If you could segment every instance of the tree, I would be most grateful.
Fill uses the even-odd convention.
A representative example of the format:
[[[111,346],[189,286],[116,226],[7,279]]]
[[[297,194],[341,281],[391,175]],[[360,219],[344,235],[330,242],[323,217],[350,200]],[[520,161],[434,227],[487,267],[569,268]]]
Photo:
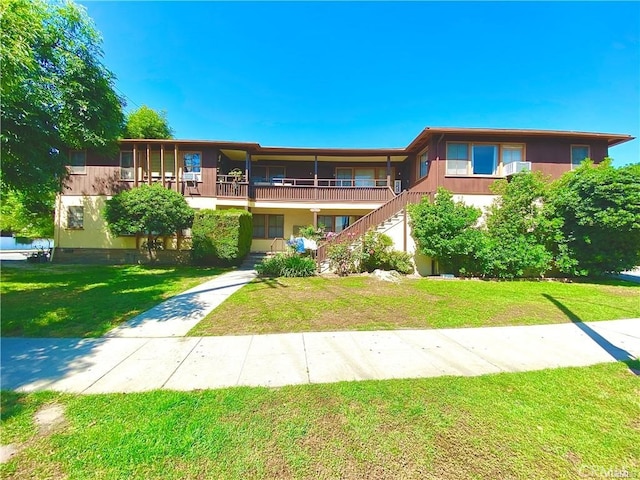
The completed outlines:
[[[2,129],[0,136],[2,151],[2,163],[0,178],[3,187],[33,196],[41,196],[49,192],[61,191],[66,174],[67,149],[91,149],[107,152],[117,148],[117,139],[122,131],[123,119],[120,99],[114,91],[114,76],[102,63],[101,39],[85,10],[69,1],[62,3],[53,3],[40,0],[0,0],[0,51],[2,59],[2,75],[0,83],[0,93],[2,97]]]
[[[434,203],[430,202],[428,198],[424,198],[420,203],[409,206],[413,235],[422,254],[435,258],[446,272],[457,273],[477,273],[481,269],[475,262],[477,252],[481,251],[485,240],[483,232],[474,227],[481,215],[481,211],[474,207],[468,206],[460,202],[455,202],[451,193],[445,189],[439,187]]]
[[[184,229],[191,227],[194,219],[194,211],[187,203],[184,197],[179,193],[164,187],[160,184],[145,185],[129,190],[123,191],[106,201],[104,216],[110,231],[116,235],[146,235],[146,246],[151,259],[156,259],[156,252],[161,246],[158,241],[159,238],[175,234]]]
[[[36,197],[26,196],[20,192],[14,191],[7,191],[2,193],[2,201],[0,207],[0,230],[4,232],[11,232],[21,237],[36,238],[53,238],[54,226],[53,212],[51,207],[55,200],[55,194],[50,191],[46,197]]]
[[[565,273],[572,275],[598,275],[610,272],[619,272],[640,265],[640,163],[615,169],[608,158],[596,167],[588,160],[575,170],[562,176],[553,186],[549,200],[545,205],[545,217],[550,226],[549,236],[552,240],[558,268]]]
[[[498,180],[491,187],[492,193],[499,195],[487,211],[486,228],[486,243],[483,250],[477,254],[482,265],[482,271],[485,276],[501,278],[509,278],[527,276],[542,276],[551,268],[552,254],[546,247],[541,237],[542,207],[547,196],[548,182],[540,172],[524,172],[515,175],[509,180]]]
[[[172,138],[173,131],[169,126],[165,111],[157,112],[145,105],[127,115],[125,134],[125,138],[152,139],[168,139]]]

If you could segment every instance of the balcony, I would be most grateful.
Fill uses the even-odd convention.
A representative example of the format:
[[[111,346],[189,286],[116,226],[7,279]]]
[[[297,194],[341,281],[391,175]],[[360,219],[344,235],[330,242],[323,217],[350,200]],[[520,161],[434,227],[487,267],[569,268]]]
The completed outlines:
[[[227,198],[252,198],[259,201],[270,201],[331,202],[385,202],[394,197],[393,190],[386,184],[386,180],[362,179],[324,179],[274,178],[270,181],[256,181],[250,186],[244,176],[237,176],[219,175],[216,184],[216,196]]]
[[[507,163],[503,165],[503,170],[502,168],[503,175],[507,177],[526,170],[531,171],[531,162],[510,162],[512,163]]]

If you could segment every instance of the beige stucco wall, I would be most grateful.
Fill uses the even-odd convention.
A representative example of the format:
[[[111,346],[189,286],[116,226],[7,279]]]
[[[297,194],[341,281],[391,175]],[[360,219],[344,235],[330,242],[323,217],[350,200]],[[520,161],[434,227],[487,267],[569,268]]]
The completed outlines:
[[[132,236],[115,236],[109,232],[107,224],[102,215],[106,200],[111,197],[105,196],[79,196],[65,195],[58,198],[56,204],[54,235],[54,242],[57,248],[80,248],[129,249],[136,249],[136,239]],[[84,229],[67,229],[67,214],[69,206],[84,206]],[[175,249],[177,245],[176,238],[167,238],[165,244],[165,249]],[[189,239],[183,239],[180,244],[181,249],[189,248]],[[189,202],[193,208],[197,208]]]

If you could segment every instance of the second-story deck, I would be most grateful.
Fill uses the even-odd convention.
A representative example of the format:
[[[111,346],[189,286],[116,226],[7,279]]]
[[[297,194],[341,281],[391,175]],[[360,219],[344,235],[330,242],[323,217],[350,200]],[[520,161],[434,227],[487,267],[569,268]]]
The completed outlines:
[[[252,199],[257,201],[306,202],[384,202],[395,196],[393,190],[386,180],[313,179],[291,178],[275,178],[270,182],[247,182],[245,176],[237,177],[220,174],[216,182],[215,196],[219,198],[246,199]]]

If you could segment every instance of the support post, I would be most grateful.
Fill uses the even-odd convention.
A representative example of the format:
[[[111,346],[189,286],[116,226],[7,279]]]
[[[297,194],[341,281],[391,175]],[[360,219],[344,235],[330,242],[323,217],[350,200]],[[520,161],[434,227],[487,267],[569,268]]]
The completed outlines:
[[[391,187],[391,164],[390,155],[387,155],[386,172],[387,183],[387,187]]]
[[[138,172],[138,162],[137,147],[135,143],[133,146],[133,157],[134,177],[134,187],[138,186],[139,179]]]
[[[175,186],[176,192],[180,192],[180,189],[181,173],[178,168],[178,145],[174,143],[174,173],[176,181],[175,182]]]
[[[161,144],[160,157],[160,161],[161,165],[160,172],[162,185],[164,188],[165,184],[165,172],[164,151],[164,144]]]
[[[151,174],[151,159],[150,144],[147,144],[146,155],[146,159],[147,177],[147,181],[148,185],[151,185],[152,181]]]

